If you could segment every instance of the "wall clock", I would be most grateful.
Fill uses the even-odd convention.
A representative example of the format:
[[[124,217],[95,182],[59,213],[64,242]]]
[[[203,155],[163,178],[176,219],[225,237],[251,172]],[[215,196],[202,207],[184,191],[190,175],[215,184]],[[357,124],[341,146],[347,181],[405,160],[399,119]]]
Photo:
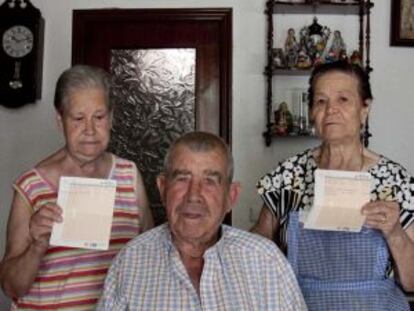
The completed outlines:
[[[28,103],[33,103],[40,98],[41,93],[43,49],[44,21],[39,10],[32,5],[29,0],[6,0],[0,7],[0,98],[0,104],[10,108],[19,107]]]

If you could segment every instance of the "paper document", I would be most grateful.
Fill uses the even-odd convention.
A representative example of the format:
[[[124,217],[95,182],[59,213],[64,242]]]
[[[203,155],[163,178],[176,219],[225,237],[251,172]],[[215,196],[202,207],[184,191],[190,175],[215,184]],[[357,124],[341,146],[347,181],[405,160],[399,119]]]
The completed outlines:
[[[106,250],[108,249],[111,229],[116,189],[116,180],[70,177],[61,177],[60,181],[57,204],[63,209],[63,222],[54,224],[52,231],[50,242],[51,245]]]
[[[362,206],[370,201],[370,195],[372,178],[370,174],[365,172],[357,172],[330,170],[321,170],[319,169],[315,171],[315,183],[314,204],[304,221],[304,228],[311,229],[359,232],[365,220],[365,216],[361,215],[361,210]]]

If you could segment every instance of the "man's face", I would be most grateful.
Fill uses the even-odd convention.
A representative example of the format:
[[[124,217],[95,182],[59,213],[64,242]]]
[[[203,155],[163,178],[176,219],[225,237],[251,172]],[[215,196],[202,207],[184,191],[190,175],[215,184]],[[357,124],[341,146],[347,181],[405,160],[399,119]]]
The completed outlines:
[[[235,183],[228,184],[226,158],[221,151],[217,149],[205,152],[195,152],[184,146],[177,146],[174,153],[170,169],[167,176],[160,175],[157,182],[166,211],[169,224],[174,239],[192,243],[213,244],[217,236],[219,227],[225,216],[231,209],[238,197],[239,185]]]

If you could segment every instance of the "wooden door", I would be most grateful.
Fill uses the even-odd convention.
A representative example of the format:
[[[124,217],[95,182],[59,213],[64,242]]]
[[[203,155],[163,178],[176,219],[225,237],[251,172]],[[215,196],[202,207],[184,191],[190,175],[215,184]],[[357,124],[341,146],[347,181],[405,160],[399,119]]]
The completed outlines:
[[[110,147],[113,152],[123,157],[133,160],[143,174],[152,209],[157,224],[164,221],[165,213],[161,207],[158,192],[155,185],[155,178],[161,168],[163,158],[170,142],[182,133],[193,130],[209,131],[219,135],[230,144],[231,140],[231,77],[232,13],[231,9],[101,9],[97,10],[77,10],[73,12],[72,64],[88,64],[102,67],[112,74],[119,85],[113,93],[114,111],[114,126]],[[195,55],[194,69],[188,65],[189,73],[180,78],[182,72],[170,70],[166,72],[166,64],[153,70],[155,64],[165,64],[170,52],[178,51],[182,55]],[[170,86],[172,79],[181,90],[175,90]],[[159,82],[161,75],[165,75],[167,80],[164,84]],[[150,60],[150,64],[142,66],[143,62]],[[230,217],[225,221],[230,223]]]

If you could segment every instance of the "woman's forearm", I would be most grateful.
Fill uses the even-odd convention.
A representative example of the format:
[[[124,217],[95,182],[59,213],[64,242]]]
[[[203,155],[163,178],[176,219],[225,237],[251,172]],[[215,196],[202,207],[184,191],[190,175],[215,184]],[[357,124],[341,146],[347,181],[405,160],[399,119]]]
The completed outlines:
[[[43,257],[46,250],[42,247],[37,246],[33,244],[29,244],[26,250],[21,255],[14,257],[5,257],[2,262],[0,268],[0,279],[1,285],[5,293],[10,297],[20,297],[26,294],[35,280],[41,260]]]
[[[414,227],[412,225],[407,232],[402,229],[398,230],[392,234],[387,237],[387,242],[391,253],[395,263],[396,268],[401,284],[406,291],[414,291],[414,243],[410,236],[413,231]]]

